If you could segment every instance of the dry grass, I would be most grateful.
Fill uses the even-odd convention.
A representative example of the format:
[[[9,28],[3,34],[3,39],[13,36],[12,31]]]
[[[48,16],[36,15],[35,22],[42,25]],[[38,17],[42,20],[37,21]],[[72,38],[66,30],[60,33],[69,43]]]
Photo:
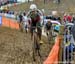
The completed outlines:
[[[35,2],[28,3],[24,3],[14,7],[14,6],[8,9],[11,9],[9,10],[20,11],[24,11],[24,10],[28,11],[29,9],[30,4],[34,3],[37,4],[38,8],[41,9],[45,9],[45,13],[48,14],[50,14],[51,9],[52,10],[65,11],[70,12],[74,12],[75,10],[75,6],[74,8],[75,4],[75,0],[62,0],[61,3],[62,4],[57,5],[59,4],[55,4],[51,2],[53,1],[48,2],[45,4],[44,5],[43,0],[38,0],[38,3],[37,0],[35,0]]]

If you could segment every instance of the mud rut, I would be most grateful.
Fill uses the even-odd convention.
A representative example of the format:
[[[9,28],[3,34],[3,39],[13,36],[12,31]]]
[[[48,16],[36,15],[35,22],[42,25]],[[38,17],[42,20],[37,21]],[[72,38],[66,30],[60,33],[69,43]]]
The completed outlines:
[[[37,57],[37,61],[35,62],[33,62],[32,58],[33,60],[32,55],[32,42],[30,38],[30,34],[28,32],[28,34],[20,32],[21,31],[14,30],[7,28],[0,27],[0,64],[40,64],[40,60],[38,56],[35,57]],[[45,38],[41,38],[43,39],[45,43],[42,45],[41,46],[41,52],[40,52],[42,56],[42,62],[45,60],[48,55],[49,51],[50,53],[50,48],[51,48],[53,44],[49,45],[46,40]]]

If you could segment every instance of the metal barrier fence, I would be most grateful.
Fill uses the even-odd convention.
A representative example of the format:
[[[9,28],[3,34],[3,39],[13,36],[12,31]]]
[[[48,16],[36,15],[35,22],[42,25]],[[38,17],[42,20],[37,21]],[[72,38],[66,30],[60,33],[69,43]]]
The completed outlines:
[[[63,54],[62,59],[63,62],[61,63],[66,64],[75,64],[74,61],[74,46],[75,48],[74,42],[73,35],[69,33],[66,35],[65,33],[64,37],[63,50],[62,49],[63,53],[62,56]]]

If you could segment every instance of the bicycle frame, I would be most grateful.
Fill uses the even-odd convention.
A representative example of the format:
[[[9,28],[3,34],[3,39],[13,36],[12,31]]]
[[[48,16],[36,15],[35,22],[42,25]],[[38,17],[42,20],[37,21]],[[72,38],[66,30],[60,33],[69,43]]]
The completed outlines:
[[[41,60],[40,49],[39,38],[37,32],[38,32],[37,28],[33,27],[34,28],[33,33],[33,43],[34,41],[33,46],[33,60],[36,61],[35,57],[36,55],[37,53],[40,58],[40,62]],[[42,63],[41,62],[41,64],[42,64]]]

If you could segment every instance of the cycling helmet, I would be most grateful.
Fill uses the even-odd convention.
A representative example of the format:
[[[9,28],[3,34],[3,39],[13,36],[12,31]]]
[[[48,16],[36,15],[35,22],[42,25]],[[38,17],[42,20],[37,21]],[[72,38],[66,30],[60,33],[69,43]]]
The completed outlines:
[[[35,4],[31,4],[30,6],[30,10],[34,10],[35,9],[36,11],[37,7]]]

